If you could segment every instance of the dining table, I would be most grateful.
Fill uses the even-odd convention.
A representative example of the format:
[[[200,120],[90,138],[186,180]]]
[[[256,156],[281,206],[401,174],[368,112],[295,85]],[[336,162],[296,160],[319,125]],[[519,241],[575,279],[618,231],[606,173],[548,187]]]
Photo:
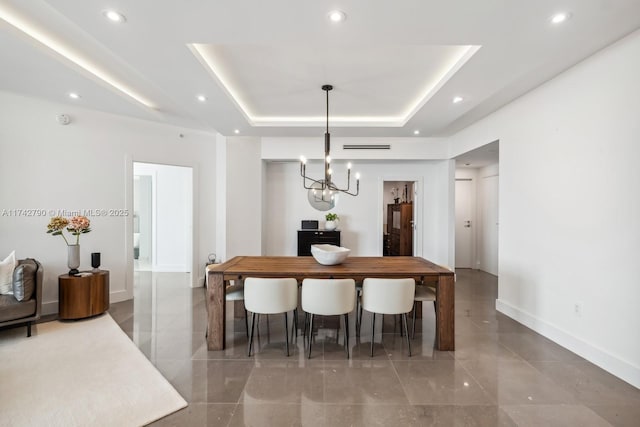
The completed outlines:
[[[225,290],[230,281],[242,281],[248,277],[271,278],[296,278],[300,284],[304,278],[337,279],[349,278],[361,283],[366,278],[413,278],[417,285],[427,285],[434,286],[436,290],[436,350],[451,351],[455,350],[454,272],[421,257],[399,256],[387,257],[349,257],[339,265],[321,265],[312,257],[286,256],[237,256],[221,264],[212,264],[207,267],[206,287],[207,331],[206,337],[208,350],[223,350],[225,346],[225,327],[226,313]]]

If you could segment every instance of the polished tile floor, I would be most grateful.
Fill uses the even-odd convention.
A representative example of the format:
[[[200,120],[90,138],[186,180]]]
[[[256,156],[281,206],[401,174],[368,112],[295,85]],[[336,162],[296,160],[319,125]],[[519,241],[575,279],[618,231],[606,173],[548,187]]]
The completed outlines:
[[[207,351],[205,342],[206,314],[203,288],[188,288],[188,274],[137,272],[134,300],[111,305],[110,313],[128,335],[189,403],[188,407],[155,423],[161,426],[565,426],[640,426],[640,391],[554,343],[496,311],[497,278],[477,270],[458,270],[456,286],[456,352],[434,351],[434,315],[431,303],[426,305],[412,345],[413,356],[408,358],[406,345],[392,316],[376,324],[374,358],[369,357],[371,337],[370,316],[365,312],[361,339],[350,338],[352,358],[347,360],[344,352],[342,330],[336,335],[337,320],[330,318],[319,320],[310,361],[305,357],[302,336],[293,344],[290,358],[284,354],[284,321],[282,316],[261,317],[254,357],[247,357],[244,319],[234,319],[232,305],[228,306],[227,350]],[[354,331],[352,315],[350,331]]]

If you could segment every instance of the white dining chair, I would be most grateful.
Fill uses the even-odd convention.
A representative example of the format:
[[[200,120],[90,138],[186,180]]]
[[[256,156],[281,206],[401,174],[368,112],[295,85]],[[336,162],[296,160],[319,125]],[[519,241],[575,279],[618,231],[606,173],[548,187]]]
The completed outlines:
[[[297,280],[293,278],[250,278],[244,279],[244,297],[246,310],[252,313],[248,347],[248,356],[251,355],[255,326],[255,314],[284,314],[285,324],[286,354],[289,355],[288,311],[294,312],[294,317],[297,308],[298,296],[298,287]]]
[[[407,339],[409,354],[411,356],[410,338],[408,333],[407,314],[412,310],[414,301],[415,291],[415,280],[411,278],[402,279],[374,278],[366,278],[363,283],[362,305],[362,309],[372,313],[371,357],[373,357],[375,326],[375,320],[376,314],[401,314],[403,319],[404,333]]]
[[[349,345],[348,314],[354,310],[356,294],[355,287],[355,281],[352,279],[304,279],[302,285],[301,304],[302,308],[305,313],[305,332],[306,326],[307,314],[309,316],[308,359],[311,355],[313,331],[313,323],[314,315],[331,316],[338,315],[338,316],[344,315],[344,323],[345,347],[348,359],[349,357]]]
[[[415,293],[413,306],[412,325],[412,339],[415,339],[416,321],[416,312],[417,304],[420,303],[421,304],[426,301],[432,301],[434,306],[434,310],[435,312],[436,296],[436,292],[434,287],[423,285],[419,285],[415,287]]]

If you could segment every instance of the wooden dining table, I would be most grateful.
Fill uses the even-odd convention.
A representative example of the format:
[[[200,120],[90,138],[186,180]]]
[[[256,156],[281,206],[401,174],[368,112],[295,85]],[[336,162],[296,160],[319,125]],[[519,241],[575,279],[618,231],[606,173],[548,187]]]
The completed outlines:
[[[414,278],[417,285],[433,285],[436,289],[436,349],[443,351],[455,351],[454,330],[454,272],[420,257],[349,257],[342,264],[329,266],[320,264],[312,257],[237,256],[224,263],[208,265],[206,278],[207,294],[206,300],[208,321],[207,334],[207,350],[221,350],[225,348],[225,288],[230,280],[238,281],[250,277],[272,278],[277,277],[294,277],[300,282],[306,278],[324,278],[333,279],[350,278],[360,282],[367,278]]]

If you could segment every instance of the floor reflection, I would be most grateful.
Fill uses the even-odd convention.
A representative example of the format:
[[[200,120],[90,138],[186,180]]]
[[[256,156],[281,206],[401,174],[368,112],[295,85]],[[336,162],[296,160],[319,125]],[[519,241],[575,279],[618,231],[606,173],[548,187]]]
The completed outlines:
[[[286,357],[283,315],[260,316],[253,357],[247,358],[247,341],[244,317],[235,317],[233,302],[227,305],[226,350],[208,352],[205,341],[206,315],[204,288],[189,288],[190,274],[135,272],[134,300],[111,305],[110,313],[121,327],[189,403],[188,407],[155,423],[159,425],[214,425],[218,426],[269,425],[340,425],[487,425],[633,425],[640,417],[640,391],[496,311],[497,277],[475,270],[458,270],[456,286],[456,352],[435,351],[435,316],[432,303],[425,304],[412,345],[412,357],[408,357],[405,338],[399,335],[400,325],[394,316],[377,317],[374,335],[374,358],[370,357],[371,317],[365,311],[360,338],[355,336],[355,315],[349,317],[351,359],[347,359],[344,350],[344,333],[337,317],[315,317],[312,358],[307,360],[301,330],[291,344],[290,357]],[[303,327],[304,315],[300,312],[299,327]]]

